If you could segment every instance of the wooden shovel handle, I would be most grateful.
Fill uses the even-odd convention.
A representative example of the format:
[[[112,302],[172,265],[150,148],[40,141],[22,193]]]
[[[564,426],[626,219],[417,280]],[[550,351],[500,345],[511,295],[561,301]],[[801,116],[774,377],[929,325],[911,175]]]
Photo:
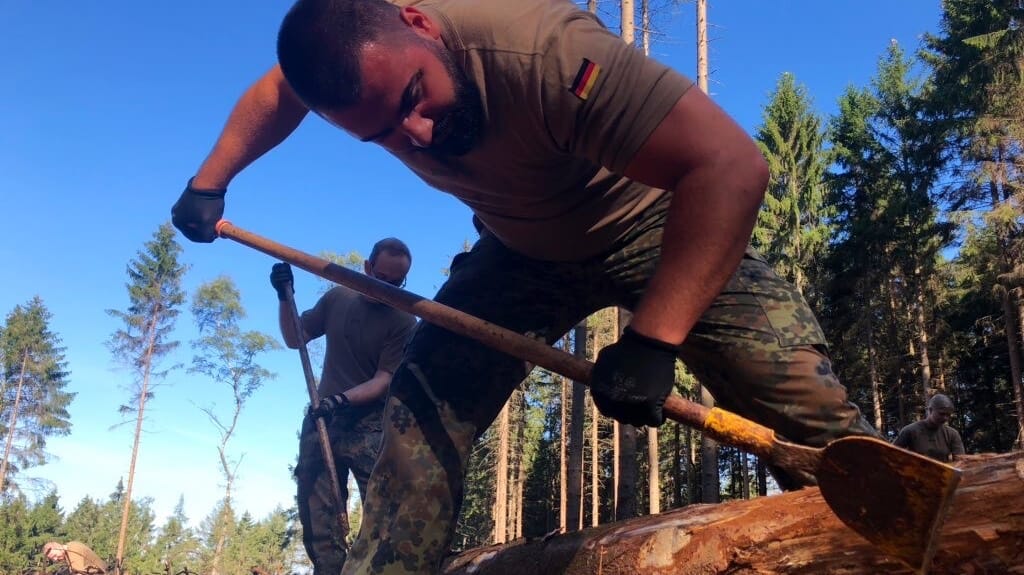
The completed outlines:
[[[540,342],[476,317],[309,254],[278,243],[237,227],[225,219],[215,226],[219,236],[233,240],[331,281],[342,285],[461,335],[469,337],[505,353],[560,374],[580,383],[588,384],[593,364]],[[708,433],[720,442],[764,456],[771,451],[774,434],[771,430],[737,415],[718,409],[710,409],[672,393],[665,402],[664,411],[667,418]]]

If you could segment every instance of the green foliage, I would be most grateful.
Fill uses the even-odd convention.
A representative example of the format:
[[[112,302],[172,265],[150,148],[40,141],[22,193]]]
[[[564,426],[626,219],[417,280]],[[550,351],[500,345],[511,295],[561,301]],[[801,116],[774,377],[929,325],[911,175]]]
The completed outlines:
[[[116,361],[131,372],[134,376],[130,402],[120,408],[122,414],[135,413],[139,399],[148,399],[154,386],[152,380],[165,376],[176,365],[164,370],[157,369],[160,360],[175,350],[180,343],[171,337],[175,322],[186,296],[181,284],[188,267],[177,262],[182,247],[175,241],[175,231],[169,222],[161,225],[153,237],[127,266],[129,306],[124,310],[107,310],[108,314],[122,321],[122,327],[114,332],[107,344]]]
[[[812,104],[805,87],[797,85],[794,77],[788,73],[782,75],[764,110],[762,123],[754,137],[768,162],[771,178],[753,236],[753,245],[758,248],[779,273],[807,295],[813,295],[818,269],[830,232],[826,222],[830,214],[825,199],[826,188],[823,178],[828,160],[824,147],[824,133],[821,120],[812,110]]]
[[[49,329],[51,315],[41,299],[37,296],[24,305],[18,305],[9,313],[0,329],[0,439],[3,445],[2,460],[0,464],[0,492],[9,487],[17,488],[17,475],[32,467],[46,463],[48,459],[46,449],[48,437],[67,435],[72,427],[67,409],[76,394],[66,391],[69,375],[60,338]]]

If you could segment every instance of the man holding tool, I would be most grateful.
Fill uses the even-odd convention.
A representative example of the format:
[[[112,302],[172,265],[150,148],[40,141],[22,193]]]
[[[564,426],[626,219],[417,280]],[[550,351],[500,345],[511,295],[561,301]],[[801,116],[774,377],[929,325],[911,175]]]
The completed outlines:
[[[402,352],[415,324],[415,318],[341,286],[333,287],[296,321],[293,299],[293,274],[287,262],[273,265],[271,280],[280,301],[279,321],[283,338],[288,347],[297,348],[321,336],[326,336],[326,352],[317,396],[302,424],[298,462],[295,471],[299,514],[303,529],[303,541],[316,575],[337,575],[346,560],[345,526],[337,518],[347,510],[347,481],[349,470],[353,474],[364,502],[367,497],[366,486],[381,442],[383,406],[391,379],[401,360]],[[399,287],[403,285],[411,265],[411,253],[403,242],[395,238],[386,238],[375,243],[363,267],[366,275]],[[316,419],[324,420],[331,448],[324,454]],[[334,502],[332,481],[337,481],[340,502]],[[335,478],[328,466],[333,458]]]
[[[602,350],[590,378],[594,399],[602,413],[633,425],[661,425],[663,403],[673,388],[675,359],[681,358],[725,407],[776,430],[791,441],[819,447],[847,434],[875,435],[832,372],[822,332],[798,290],[780,279],[747,245],[768,179],[766,163],[750,137],[689,80],[625,44],[593,16],[564,0],[472,3],[458,0],[299,0],[286,17],[278,36],[278,63],[242,96],[213,150],[172,209],[174,223],[191,241],[213,241],[229,181],[250,163],[285,139],[310,111],[357,138],[382,145],[430,185],[454,195],[469,206],[488,230],[469,253],[459,254],[435,300],[517,332],[539,334],[550,344],[591,312],[613,304],[634,310],[634,319],[619,342]],[[462,496],[463,473],[472,442],[491,422],[524,374],[524,362],[436,326],[421,323],[393,380],[386,411],[382,452],[369,483],[363,526],[345,573],[436,573],[449,543]],[[795,489],[811,478],[777,473],[781,486]]]

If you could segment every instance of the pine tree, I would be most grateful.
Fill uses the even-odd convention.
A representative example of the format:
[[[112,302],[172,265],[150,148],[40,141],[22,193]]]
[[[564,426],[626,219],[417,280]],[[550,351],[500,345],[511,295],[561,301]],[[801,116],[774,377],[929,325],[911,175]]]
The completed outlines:
[[[107,344],[115,358],[133,374],[129,402],[119,408],[122,416],[135,415],[135,429],[118,539],[114,570],[116,575],[120,575],[125,568],[125,548],[128,532],[129,515],[132,505],[131,496],[144,420],[146,403],[152,399],[157,380],[165,377],[174,366],[165,370],[159,370],[160,362],[180,344],[170,336],[185,296],[181,283],[187,268],[177,261],[182,248],[175,240],[175,232],[170,223],[165,223],[155,232],[153,237],[127,266],[129,306],[124,310],[108,310],[109,314],[122,321],[123,325],[112,336]]]
[[[70,434],[71,423],[67,408],[76,394],[65,391],[69,375],[60,338],[49,329],[51,314],[37,295],[26,304],[17,306],[8,314],[0,334],[0,356],[3,370],[0,379],[4,384],[0,393],[0,428],[4,437],[3,457],[0,461],[0,494],[10,485],[16,485],[11,476],[34,466],[47,462],[46,443],[49,437]]]
[[[756,132],[755,139],[769,164],[771,178],[753,236],[753,242],[780,275],[792,283],[813,303],[816,292],[817,268],[825,250],[830,230],[826,222],[830,214],[826,208],[824,175],[828,160],[824,147],[824,134],[820,117],[812,111],[812,104],[805,87],[798,85],[792,74],[787,73],[782,75],[763,112],[763,122]]]

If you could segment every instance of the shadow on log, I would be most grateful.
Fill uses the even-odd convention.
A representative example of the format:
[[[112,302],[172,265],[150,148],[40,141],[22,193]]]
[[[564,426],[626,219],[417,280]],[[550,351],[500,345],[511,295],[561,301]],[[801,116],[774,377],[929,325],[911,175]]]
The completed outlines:
[[[714,505],[693,505],[653,516],[642,517],[548,538],[472,549],[450,557],[445,563],[444,575],[594,575],[827,574],[850,575],[911,574],[912,570],[876,550],[872,545],[841,523],[830,511],[816,488],[750,500]],[[986,575],[1024,574],[1024,451],[1009,454],[968,456],[954,464],[965,471],[943,530],[929,574]],[[870,473],[870,462],[865,462],[865,473]]]

